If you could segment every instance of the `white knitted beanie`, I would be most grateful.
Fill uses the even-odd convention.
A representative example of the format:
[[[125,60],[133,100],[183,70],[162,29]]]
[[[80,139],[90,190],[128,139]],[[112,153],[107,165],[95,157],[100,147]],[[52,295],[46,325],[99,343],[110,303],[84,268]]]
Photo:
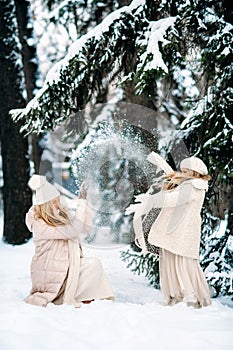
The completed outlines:
[[[28,185],[31,189],[32,190],[36,192],[36,204],[38,205],[43,204],[52,200],[56,198],[60,195],[59,191],[51,184],[47,181],[45,176],[42,176],[34,174],[31,178],[28,183]]]
[[[208,173],[207,167],[206,166],[203,161],[199,158],[192,156],[193,157],[186,158],[181,161],[180,166],[181,169],[184,168],[192,170],[197,172],[203,175],[207,175]]]

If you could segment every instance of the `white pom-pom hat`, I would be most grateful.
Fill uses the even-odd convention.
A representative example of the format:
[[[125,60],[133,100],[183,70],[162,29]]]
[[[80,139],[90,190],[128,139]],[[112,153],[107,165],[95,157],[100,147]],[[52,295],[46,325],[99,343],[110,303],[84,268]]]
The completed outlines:
[[[181,169],[185,168],[188,169],[195,171],[203,175],[207,175],[208,174],[208,170],[206,166],[203,161],[199,158],[192,156],[193,157],[186,158],[181,161],[180,166]]]
[[[39,205],[43,204],[52,200],[60,196],[60,192],[51,184],[47,181],[45,176],[42,176],[34,174],[31,178],[28,183],[28,185],[31,189],[31,190],[36,192],[36,204]]]

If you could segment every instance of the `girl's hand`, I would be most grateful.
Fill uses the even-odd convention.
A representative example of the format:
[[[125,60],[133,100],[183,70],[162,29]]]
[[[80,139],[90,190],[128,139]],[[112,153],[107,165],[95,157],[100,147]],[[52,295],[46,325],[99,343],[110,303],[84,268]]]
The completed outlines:
[[[135,212],[136,210],[137,205],[135,204],[131,204],[130,206],[126,208],[125,213],[127,215],[129,215]]]
[[[146,193],[142,193],[136,196],[135,197],[135,203],[142,203],[146,200],[148,200],[151,196],[150,194]]]
[[[127,209],[126,207],[125,213],[128,215],[133,213],[137,213],[136,215],[140,216],[143,215],[148,212],[153,208],[153,196],[147,193],[143,193],[136,196],[135,197],[135,204],[131,204]]]
[[[82,199],[86,199],[87,197],[87,195],[88,185],[86,181],[84,181],[81,186],[80,189],[79,196],[78,198]]]

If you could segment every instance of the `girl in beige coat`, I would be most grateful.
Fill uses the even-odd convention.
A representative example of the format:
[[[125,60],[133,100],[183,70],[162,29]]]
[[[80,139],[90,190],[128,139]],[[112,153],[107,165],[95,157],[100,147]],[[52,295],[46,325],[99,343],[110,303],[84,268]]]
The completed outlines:
[[[199,263],[199,252],[201,228],[201,220],[200,213],[208,185],[209,176],[205,165],[198,157],[192,157],[184,159],[180,165],[182,172],[180,173],[174,172],[170,166],[157,154],[153,152],[149,155],[148,160],[153,163],[160,166],[167,174],[164,179],[161,191],[155,194],[148,193],[137,196],[135,201],[140,203],[132,205],[126,210],[127,214],[134,213],[134,218],[133,222],[136,238],[136,243],[145,253],[147,250],[147,246],[143,232],[143,221],[152,208],[161,208],[160,213],[151,228],[148,237],[149,243],[160,248],[159,268],[160,274],[160,284],[165,300],[168,305],[172,305],[180,301],[185,301],[189,305],[196,307],[206,306],[210,304],[210,295],[208,286],[203,272]]]
[[[86,303],[96,299],[107,299],[114,300],[114,294],[102,267],[101,262],[96,258],[84,258],[78,238],[79,234],[87,232],[91,226],[90,213],[85,199],[77,199],[77,211],[73,216],[65,209],[60,207],[60,194],[56,188],[48,182],[44,176],[33,175],[29,183],[30,188],[36,191],[36,205],[32,207],[26,215],[26,223],[28,228],[33,234],[33,239],[35,246],[35,254],[32,259],[31,268],[32,289],[29,296],[25,298],[25,302],[40,306],[46,306],[51,302],[55,304],[69,304],[80,308],[81,302]]]

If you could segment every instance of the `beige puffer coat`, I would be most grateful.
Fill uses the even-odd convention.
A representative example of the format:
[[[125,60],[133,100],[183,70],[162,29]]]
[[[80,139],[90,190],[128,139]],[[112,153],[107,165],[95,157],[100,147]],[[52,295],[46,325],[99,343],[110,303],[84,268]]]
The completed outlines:
[[[71,219],[70,224],[63,226],[59,226],[55,227],[47,225],[42,219],[35,220],[34,215],[34,207],[31,207],[29,211],[26,215],[26,224],[28,228],[33,234],[33,238],[35,246],[35,254],[33,257],[31,265],[31,270],[32,288],[29,296],[25,298],[25,302],[40,306],[45,306],[56,298],[67,275],[69,267],[69,254],[68,241],[77,238],[79,234],[85,231],[86,218],[85,217],[85,201],[82,199],[78,199],[78,208],[75,216]]]

